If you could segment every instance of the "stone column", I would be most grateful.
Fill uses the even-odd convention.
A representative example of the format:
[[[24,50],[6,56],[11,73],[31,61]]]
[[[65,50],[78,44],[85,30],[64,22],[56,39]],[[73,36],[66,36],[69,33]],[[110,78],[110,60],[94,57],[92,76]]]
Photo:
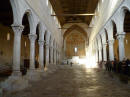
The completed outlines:
[[[123,34],[119,34],[117,35],[119,47],[119,60],[122,61],[125,57],[125,49],[124,44],[125,32]]]
[[[103,44],[103,60],[106,61],[107,61],[107,54],[106,49],[107,43]]]
[[[20,25],[21,26],[17,25],[18,26],[12,25],[12,28],[14,32],[14,41],[13,54],[13,71],[12,75],[15,76],[20,76],[21,75],[20,68],[20,63],[21,49],[21,35],[24,28],[24,26]]]
[[[108,40],[109,48],[109,60],[112,61],[114,60],[114,48],[113,50],[114,39],[110,40]]]
[[[103,48],[99,47],[99,62],[103,61],[102,60],[102,49]]]
[[[53,64],[53,47],[49,48],[51,49],[50,52],[51,50],[50,54],[51,52],[51,64]]]
[[[40,69],[43,70],[44,70],[44,66],[43,63],[44,55],[43,57],[44,53],[44,41],[39,41],[41,40],[38,41],[39,45],[39,59]]]
[[[54,60],[54,46],[53,49],[53,65],[55,61]]]
[[[57,65],[58,63],[58,50],[56,54],[57,58]]]
[[[57,49],[56,51],[56,65],[57,63]]]
[[[59,57],[60,59],[59,55],[59,51],[58,53],[58,65],[60,62],[60,60]]]
[[[59,52],[58,50],[57,57],[58,63],[59,65]]]
[[[56,64],[56,49],[54,47],[54,64]]]
[[[30,44],[30,68],[28,69],[33,70],[35,70],[35,40],[37,39],[37,35],[35,34],[29,34]]]
[[[99,60],[98,56],[99,58],[98,53],[98,49],[96,47],[95,51],[95,55],[96,59],[95,57],[97,64],[98,62],[98,58]]]
[[[45,66],[47,67],[49,64],[49,44],[44,45],[46,46],[46,59],[45,57],[46,61]]]
[[[27,71],[27,76],[26,76],[28,80],[35,81],[37,81],[41,79],[40,76],[40,74],[36,71],[35,66],[35,42],[37,38],[37,35],[35,34],[29,34],[30,44],[30,65],[28,73]]]
[[[21,35],[24,28],[22,25],[12,25],[12,28],[14,32],[14,41],[13,56],[13,72],[11,76],[3,82],[1,82],[1,87],[7,91],[14,92],[14,91],[18,91],[24,89],[28,87],[28,80],[24,79],[25,78],[20,75],[22,75],[20,71],[20,62],[21,48]]]

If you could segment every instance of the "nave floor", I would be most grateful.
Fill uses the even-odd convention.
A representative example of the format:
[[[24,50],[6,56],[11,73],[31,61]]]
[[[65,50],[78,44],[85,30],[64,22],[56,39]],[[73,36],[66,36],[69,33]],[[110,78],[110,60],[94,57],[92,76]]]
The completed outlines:
[[[72,67],[68,66],[60,66],[57,71],[45,77],[41,80],[37,82],[31,82],[31,86],[28,88],[22,91],[14,93],[5,97],[130,97],[130,84],[128,85],[122,83],[118,80],[114,78],[110,77],[110,75],[105,71],[97,69],[87,69],[83,66],[76,65]]]

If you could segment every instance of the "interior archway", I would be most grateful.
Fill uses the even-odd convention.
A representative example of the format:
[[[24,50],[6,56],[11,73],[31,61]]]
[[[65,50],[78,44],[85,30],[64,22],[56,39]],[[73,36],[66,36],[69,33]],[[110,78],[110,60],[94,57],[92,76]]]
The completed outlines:
[[[125,10],[125,14],[124,25],[124,31],[126,32],[124,44],[125,44],[125,54],[126,58],[130,59],[130,20],[129,22],[130,18],[130,12],[127,10]]]
[[[30,41],[28,36],[30,32],[30,27],[29,23],[28,16],[29,13],[25,13],[23,19],[22,24],[24,27],[24,29],[22,33],[21,40],[21,71],[23,75],[25,75],[27,71],[28,68],[29,70],[30,60]]]
[[[101,53],[102,51],[102,61],[104,61],[103,49],[103,42],[100,34],[101,44],[102,48]]]
[[[46,41],[47,31],[45,31],[44,38],[44,70],[46,66]]]
[[[13,15],[12,8],[10,2],[10,0],[2,0],[0,4],[0,45],[1,43],[0,48],[0,80],[2,80],[5,76],[5,78],[10,75],[11,75],[12,71],[12,66],[13,56],[12,58],[13,54],[13,47],[14,33],[11,27],[11,25],[13,22]]]
[[[37,37],[35,44],[35,68],[39,68],[39,42],[38,44],[39,38],[40,28],[40,24],[38,24],[36,29],[36,33]]]
[[[114,59],[115,57],[118,61],[119,59],[119,46],[117,36],[117,28],[115,22],[112,21],[113,27],[113,32],[114,44]]]
[[[104,29],[105,31],[106,37],[107,47],[106,45],[107,56],[107,60],[109,60],[109,49],[108,38],[108,34],[106,29]]]
[[[51,64],[51,47],[49,47],[49,64]],[[52,38],[50,35],[49,46],[51,46]]]
[[[73,56],[77,56],[82,57],[86,56],[86,49],[85,51],[86,47],[85,49],[87,43],[87,39],[88,40],[86,32],[83,30],[85,29],[83,29],[77,25],[74,25],[72,26],[65,32],[63,38],[64,36],[64,42],[65,42],[64,46],[65,50],[65,55],[67,56],[64,56],[68,59],[71,59]]]

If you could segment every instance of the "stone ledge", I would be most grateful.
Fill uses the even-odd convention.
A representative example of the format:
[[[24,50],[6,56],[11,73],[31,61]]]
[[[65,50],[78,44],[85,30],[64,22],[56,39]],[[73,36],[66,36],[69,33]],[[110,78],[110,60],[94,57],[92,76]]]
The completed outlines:
[[[13,76],[10,76],[7,80],[1,83],[1,86],[4,91],[6,91],[13,92],[22,90],[28,87],[28,80],[25,79],[21,76],[17,77]]]
[[[26,79],[30,81],[37,81],[41,80],[40,72],[39,72],[35,70],[30,70],[26,73],[28,74],[25,76],[25,80]]]

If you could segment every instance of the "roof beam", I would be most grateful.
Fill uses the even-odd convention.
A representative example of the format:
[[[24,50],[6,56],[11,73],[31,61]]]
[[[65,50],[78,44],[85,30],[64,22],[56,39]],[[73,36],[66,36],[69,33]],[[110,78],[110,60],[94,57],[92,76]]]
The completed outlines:
[[[63,28],[57,28],[60,29],[68,29],[70,28],[66,28],[62,27]],[[95,28],[93,27],[85,27],[88,28]]]
[[[53,15],[53,14],[50,16],[92,16],[97,14],[94,13],[89,13],[85,14],[59,14]]]

